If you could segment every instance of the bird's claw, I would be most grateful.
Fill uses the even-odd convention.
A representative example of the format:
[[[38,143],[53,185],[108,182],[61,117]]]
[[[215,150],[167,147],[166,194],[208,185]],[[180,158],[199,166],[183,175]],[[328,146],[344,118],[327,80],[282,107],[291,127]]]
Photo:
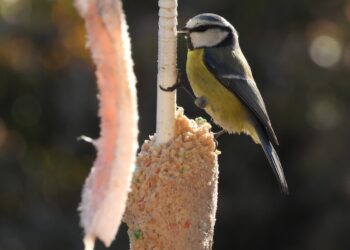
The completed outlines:
[[[217,138],[218,140],[218,137],[226,133],[226,132],[223,128],[221,131],[214,133],[213,132],[214,136],[215,150],[218,148],[219,144]]]
[[[172,92],[176,90],[177,89],[182,86],[181,78],[182,74],[180,70],[181,69],[177,69],[177,72],[176,83],[169,87],[165,88],[160,85],[159,84],[159,88],[163,91],[168,92]]]
[[[202,96],[201,97],[197,97],[195,100],[195,104],[198,108],[203,109],[207,106],[208,102],[206,97]]]
[[[222,135],[226,133],[226,132],[223,128],[222,130],[215,133],[214,134],[214,138],[216,139]]]

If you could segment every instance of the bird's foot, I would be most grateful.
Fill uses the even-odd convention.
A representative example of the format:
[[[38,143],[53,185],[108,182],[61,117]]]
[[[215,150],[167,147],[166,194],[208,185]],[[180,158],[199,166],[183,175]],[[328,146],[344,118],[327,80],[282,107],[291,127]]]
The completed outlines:
[[[199,97],[198,96],[195,100],[195,104],[198,108],[202,109],[206,108],[206,107],[208,103],[207,98],[203,96]]]
[[[220,131],[212,134],[214,134],[215,149],[216,150],[218,148],[219,144],[217,138],[226,133],[228,131],[226,131],[223,129]]]
[[[175,84],[172,85],[172,86],[165,88],[160,85],[159,84],[159,88],[163,91],[168,92],[172,92],[176,90],[177,89],[182,86],[182,84],[181,80],[182,74],[180,70],[181,69],[177,69],[177,75]]]
[[[227,131],[223,129],[219,131],[214,133],[214,138],[216,139],[227,132]]]

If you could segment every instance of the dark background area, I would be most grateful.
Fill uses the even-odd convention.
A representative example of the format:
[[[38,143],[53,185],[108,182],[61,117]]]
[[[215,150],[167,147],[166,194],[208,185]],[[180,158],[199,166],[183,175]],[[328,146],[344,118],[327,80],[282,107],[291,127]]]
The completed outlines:
[[[287,198],[279,193],[277,184],[261,149],[246,136],[225,135],[219,139],[220,158],[219,199],[214,242],[214,249],[324,250],[337,249],[350,249],[350,143],[349,139],[350,115],[350,2],[343,0],[300,0],[288,1],[274,0],[202,1],[179,1],[179,26],[183,26],[188,18],[203,12],[213,12],[225,17],[238,29],[242,49],[250,64],[265,101],[280,144],[278,150],[290,188],[290,194]],[[96,138],[99,134],[94,66],[85,46],[84,24],[69,0],[50,1],[46,0],[0,0],[0,250],[69,250],[83,249],[82,236],[77,209],[83,184],[95,158],[95,152],[91,145],[76,140],[81,134]],[[124,3],[132,41],[138,92],[140,143],[155,131],[157,48],[157,1],[129,1]],[[191,99],[182,89],[178,91],[178,105],[184,107],[187,115],[192,118],[200,116],[210,119],[204,112],[196,108]],[[111,249],[128,249],[127,226],[123,225]],[[179,39],[179,67],[184,73],[186,49],[184,41]],[[96,249],[105,249],[99,241]]]

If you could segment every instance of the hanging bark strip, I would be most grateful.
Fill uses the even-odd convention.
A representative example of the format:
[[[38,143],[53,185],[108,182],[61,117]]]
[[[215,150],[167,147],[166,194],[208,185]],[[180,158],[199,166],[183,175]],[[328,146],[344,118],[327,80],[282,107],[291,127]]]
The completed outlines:
[[[124,211],[133,170],[137,145],[137,123],[138,119],[137,112],[135,83],[130,48],[130,43],[124,14],[120,0],[76,0],[76,6],[84,20],[87,33],[88,45],[92,53],[93,59],[97,67],[96,71],[100,102],[99,113],[101,120],[101,129],[100,138],[92,142],[97,147],[97,158],[84,186],[80,208],[81,225],[84,229],[86,249],[92,249],[96,238],[101,239],[106,246],[110,246],[118,230]]]

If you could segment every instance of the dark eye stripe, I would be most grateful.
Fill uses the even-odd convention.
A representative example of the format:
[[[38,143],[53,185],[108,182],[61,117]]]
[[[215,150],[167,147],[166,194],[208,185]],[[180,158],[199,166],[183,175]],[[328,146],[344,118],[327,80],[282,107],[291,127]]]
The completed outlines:
[[[200,26],[198,27],[197,27],[191,30],[191,31],[198,32],[203,32],[209,29],[210,28],[212,27],[206,26]]]
[[[201,25],[203,26],[199,26],[194,28],[189,31],[192,32],[203,32],[207,30],[212,28],[216,28],[226,31],[230,32],[232,31],[230,27],[221,26],[217,25]]]

